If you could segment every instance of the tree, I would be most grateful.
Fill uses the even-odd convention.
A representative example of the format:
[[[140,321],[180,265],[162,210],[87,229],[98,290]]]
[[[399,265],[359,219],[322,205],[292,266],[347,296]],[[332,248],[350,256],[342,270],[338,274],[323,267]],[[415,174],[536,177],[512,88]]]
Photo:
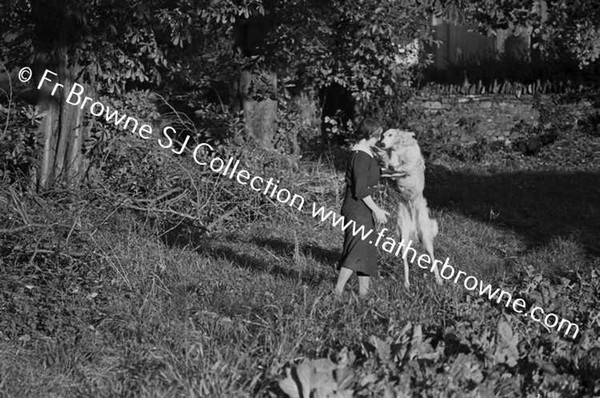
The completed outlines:
[[[34,65],[34,81],[38,81],[46,69],[56,73],[53,83],[63,84],[62,88],[53,97],[51,90],[55,85],[44,85],[38,96],[38,103],[46,114],[40,126],[43,148],[35,185],[41,189],[50,188],[56,183],[77,187],[81,178],[82,164],[81,148],[85,132],[83,115],[85,110],[77,106],[65,105],[65,97],[76,80],[80,80],[87,85],[91,95],[96,91],[121,92],[129,82],[150,83],[159,83],[161,78],[160,69],[167,64],[164,50],[160,48],[152,25],[151,10],[158,2],[92,0],[84,3],[73,0],[14,0],[5,5],[2,15],[2,34],[8,45],[3,48],[4,55],[9,61],[9,65]]]
[[[396,61],[401,47],[416,40],[431,44],[431,30],[429,24],[431,14],[438,11],[438,2],[433,0],[417,1],[381,1],[365,0],[348,2],[337,0],[324,2],[313,0],[276,1],[272,12],[274,29],[268,32],[262,51],[263,56],[259,61],[269,64],[270,68],[276,70],[280,79],[297,94],[304,92],[321,93],[319,107],[325,113],[320,116],[332,116],[336,108],[344,108],[345,112],[337,121],[343,126],[355,117],[378,113],[389,104],[396,102],[411,83],[415,75],[412,67]]]
[[[51,95],[52,85],[45,86],[37,99],[46,114],[40,126],[43,148],[35,184],[40,189],[51,188],[55,183],[77,187],[82,175],[81,145],[89,128],[85,115],[87,108],[65,105],[65,96],[76,81],[90,89],[86,95],[119,94],[134,88],[159,88],[173,92],[206,88],[215,80],[231,80],[245,114],[247,129],[267,148],[272,138],[272,127],[276,121],[275,108],[281,80],[287,85],[295,85],[297,91],[321,91],[335,84],[344,88],[356,102],[359,109],[366,109],[379,101],[396,96],[401,83],[410,80],[410,72],[395,61],[399,46],[416,38],[426,39],[429,35],[428,18],[438,5],[436,0],[414,0],[392,1],[361,0],[356,2],[304,0],[277,1],[273,0],[174,0],[93,0],[83,3],[76,0],[7,0],[0,15],[0,33],[4,40],[0,48],[0,56],[8,60],[9,66],[33,65],[37,82],[46,68],[57,73],[55,82],[64,85],[57,95]]]

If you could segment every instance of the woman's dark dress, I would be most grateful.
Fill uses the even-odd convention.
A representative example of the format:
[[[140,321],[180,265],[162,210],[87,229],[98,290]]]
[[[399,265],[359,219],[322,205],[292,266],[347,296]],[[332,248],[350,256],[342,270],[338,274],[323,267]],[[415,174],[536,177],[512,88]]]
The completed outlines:
[[[363,151],[354,150],[351,154],[346,171],[346,190],[344,202],[342,206],[341,213],[347,222],[351,219],[355,221],[357,231],[363,224],[365,233],[373,229],[373,233],[363,241],[361,231],[354,237],[352,225],[346,229],[342,256],[340,266],[353,270],[359,275],[377,276],[377,248],[372,244],[371,235],[374,235],[375,229],[374,219],[371,211],[362,199],[374,193],[380,177],[380,166],[376,160]]]

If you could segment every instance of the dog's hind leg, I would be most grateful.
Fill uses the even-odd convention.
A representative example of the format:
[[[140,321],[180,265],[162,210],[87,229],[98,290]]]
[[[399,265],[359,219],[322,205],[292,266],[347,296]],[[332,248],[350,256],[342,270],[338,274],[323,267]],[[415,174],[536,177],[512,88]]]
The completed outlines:
[[[424,198],[418,201],[417,207],[417,216],[418,218],[417,223],[422,243],[431,259],[432,265],[432,270],[435,276],[437,285],[441,285],[443,282],[436,264],[434,254],[433,243],[434,239],[438,232],[438,228],[437,221],[429,217],[429,211],[426,200]]]
[[[430,237],[426,239],[423,239],[423,242],[424,246],[430,257],[433,265],[432,266],[432,270],[434,274],[436,279],[436,283],[441,286],[443,282],[443,280],[440,275],[440,273],[436,264],[433,249],[433,239]],[[431,220],[431,221],[436,222],[435,220]]]
[[[411,238],[411,227],[412,223],[411,214],[408,208],[408,203],[401,203],[398,210],[397,233],[401,238],[403,246],[402,256],[404,268],[404,285],[407,289],[410,287],[409,278],[409,267],[407,259],[408,251],[406,247]]]

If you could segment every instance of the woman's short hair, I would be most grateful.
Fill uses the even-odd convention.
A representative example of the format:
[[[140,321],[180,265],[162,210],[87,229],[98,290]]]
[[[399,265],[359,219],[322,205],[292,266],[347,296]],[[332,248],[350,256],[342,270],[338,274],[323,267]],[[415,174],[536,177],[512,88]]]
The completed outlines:
[[[376,120],[372,118],[365,118],[359,124],[356,131],[356,135],[358,139],[365,139],[367,140],[371,138],[375,137],[379,138],[383,131],[383,128],[380,123]]]

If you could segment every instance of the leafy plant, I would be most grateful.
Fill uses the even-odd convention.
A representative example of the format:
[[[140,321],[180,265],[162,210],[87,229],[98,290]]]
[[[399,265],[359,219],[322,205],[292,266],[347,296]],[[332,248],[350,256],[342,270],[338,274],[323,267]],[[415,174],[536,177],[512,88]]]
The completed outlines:
[[[286,367],[286,377],[279,382],[279,388],[291,398],[311,397],[334,398],[347,398],[352,397],[352,390],[347,388],[351,384],[354,373],[348,364],[335,364],[330,359],[307,360],[306,359],[292,369]]]
[[[37,159],[37,152],[40,146],[35,129],[43,115],[39,113],[39,108],[29,105],[25,105],[20,102],[16,104],[13,103],[11,109],[5,108],[0,106],[0,123],[3,127],[2,138],[0,141],[0,169],[10,182],[20,179],[24,176],[28,176],[30,168],[34,165]]]

